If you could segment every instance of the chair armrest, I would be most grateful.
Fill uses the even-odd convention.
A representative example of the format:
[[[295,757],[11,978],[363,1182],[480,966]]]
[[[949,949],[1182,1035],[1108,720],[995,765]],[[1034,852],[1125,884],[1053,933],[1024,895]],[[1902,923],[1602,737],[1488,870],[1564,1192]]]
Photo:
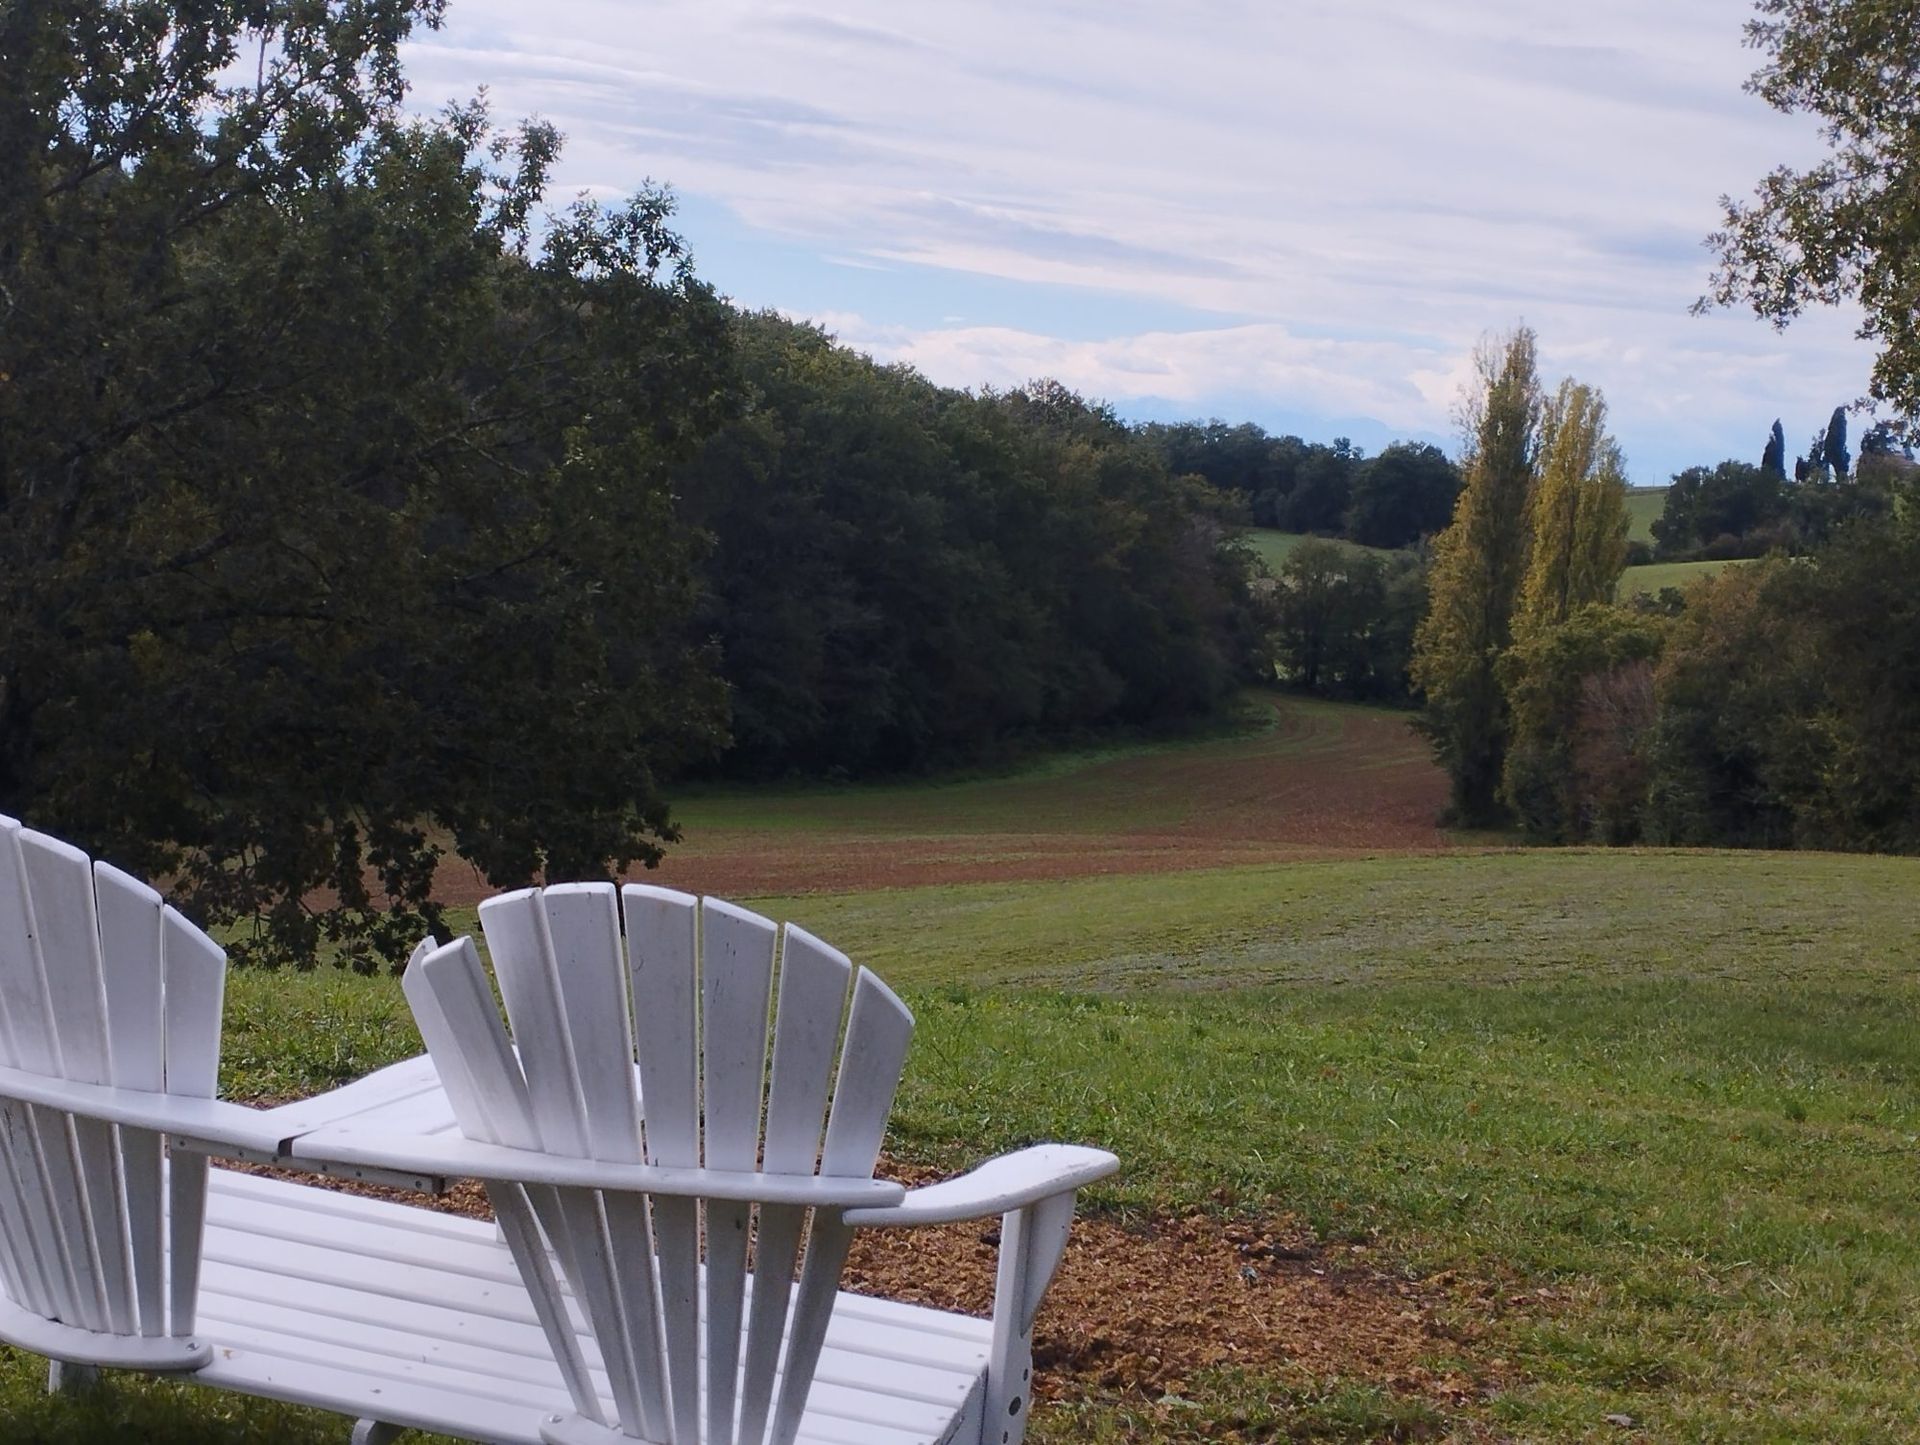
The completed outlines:
[[[219,1100],[71,1081],[0,1066],[0,1097],[61,1110],[110,1123],[180,1136],[213,1145],[274,1153],[299,1129],[296,1104],[270,1110],[258,1110]]]
[[[836,1209],[893,1205],[904,1199],[905,1189],[896,1182],[866,1178],[776,1174],[610,1162],[469,1140],[457,1133],[414,1135],[327,1125],[292,1141],[284,1162],[295,1168],[343,1165],[406,1173],[558,1187],[573,1187]]]
[[[1079,1188],[1116,1172],[1120,1161],[1108,1151],[1071,1145],[1041,1144],[996,1158],[959,1177],[909,1191],[901,1203],[892,1207],[849,1208],[842,1216],[846,1224],[863,1227],[912,1226],[957,1222],[1000,1215]]]

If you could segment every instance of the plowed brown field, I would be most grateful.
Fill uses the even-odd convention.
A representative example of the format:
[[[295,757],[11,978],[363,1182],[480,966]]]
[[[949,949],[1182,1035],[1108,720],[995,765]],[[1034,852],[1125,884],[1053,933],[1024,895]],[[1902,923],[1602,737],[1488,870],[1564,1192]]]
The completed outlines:
[[[1446,781],[1404,713],[1275,695],[1262,698],[1272,726],[1230,738],[1156,747],[999,778],[950,783],[848,787],[836,790],[737,792],[691,798],[676,809],[686,838],[647,879],[697,892],[746,896],[1165,871],[1443,849],[1450,841],[1435,821],[1446,798]],[[451,904],[473,903],[492,891],[457,860],[442,869],[440,895]]]

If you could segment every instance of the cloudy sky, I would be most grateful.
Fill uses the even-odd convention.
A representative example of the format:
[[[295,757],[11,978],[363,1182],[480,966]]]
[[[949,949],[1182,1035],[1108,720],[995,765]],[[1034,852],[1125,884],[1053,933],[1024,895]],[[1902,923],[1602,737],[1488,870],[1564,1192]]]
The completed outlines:
[[[1327,440],[1344,433],[1371,451],[1402,435],[1454,444],[1451,408],[1476,336],[1523,320],[1538,329],[1548,379],[1568,372],[1604,388],[1634,481],[1658,484],[1683,465],[1758,454],[1776,414],[1800,448],[1835,405],[1865,392],[1869,359],[1848,313],[1809,317],[1783,335],[1744,314],[1688,315],[1710,268],[1702,243],[1723,192],[1745,193],[1770,166],[1818,154],[1811,124],[1775,115],[1740,89],[1756,58],[1740,44],[1746,0],[1591,0],[1577,7],[1526,0],[944,0],[843,0],[815,7],[719,0],[452,0],[447,27],[410,48],[415,101],[426,109],[487,86],[501,118],[540,114],[568,134],[559,189],[619,195],[648,177],[672,185],[700,273],[737,302],[812,319],[882,360],[906,360],[943,384],[1003,386],[1051,375],[1135,418],[1225,417]]]

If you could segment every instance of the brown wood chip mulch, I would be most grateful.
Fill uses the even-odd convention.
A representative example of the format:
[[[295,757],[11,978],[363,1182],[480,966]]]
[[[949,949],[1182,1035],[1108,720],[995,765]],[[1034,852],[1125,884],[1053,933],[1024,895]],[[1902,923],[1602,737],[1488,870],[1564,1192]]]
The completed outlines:
[[[1367,1246],[1322,1244],[1295,1221],[1193,1213],[1126,1224],[1095,1216],[1076,1219],[1063,1263],[1046,1297],[1036,1328],[1036,1395],[1069,1399],[1094,1390],[1147,1402],[1182,1393],[1196,1372],[1232,1367],[1257,1375],[1364,1382],[1447,1409],[1484,1396],[1499,1384],[1505,1361],[1494,1359],[1466,1369],[1458,1362],[1486,1355],[1479,1341],[1507,1300],[1490,1284],[1445,1275],[1418,1282],[1378,1267]],[[848,1267],[844,1288],[981,1315],[990,1314],[998,1235],[998,1221],[918,1229],[860,1231]],[[491,1215],[481,1186],[465,1180],[439,1198],[309,1175],[287,1175],[308,1182],[484,1218]],[[913,1185],[930,1181],[933,1172],[883,1161],[881,1173]],[[231,1165],[252,1172],[282,1173],[248,1165]]]

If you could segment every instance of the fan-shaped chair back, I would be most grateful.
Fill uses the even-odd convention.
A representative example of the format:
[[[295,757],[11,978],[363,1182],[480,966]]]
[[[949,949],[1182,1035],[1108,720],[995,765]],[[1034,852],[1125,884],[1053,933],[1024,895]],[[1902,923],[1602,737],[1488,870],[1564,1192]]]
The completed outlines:
[[[62,1081],[210,1098],[216,1085],[225,965],[224,952],[144,884],[56,839],[0,817],[0,1066]],[[169,1160],[158,1132],[110,1124],[50,1106],[0,1098],[0,1283],[15,1306],[46,1319],[100,1335],[183,1338],[192,1333],[206,1192],[206,1157],[184,1154]]]
[[[812,936],[723,902],[640,885],[586,884],[523,890],[482,904],[481,921],[513,1035],[510,1044],[476,950],[468,939],[415,953],[404,986],[465,1135],[476,1140],[578,1158],[737,1174],[871,1178],[912,1030],[911,1014],[876,977]],[[512,1184],[489,1192],[582,1418],[554,1432],[553,1439],[592,1439],[586,1421],[624,1436],[683,1445],[788,1445],[800,1426],[852,1233],[833,1210],[705,1197],[696,1191],[642,1193]],[[572,1307],[551,1265],[571,1284]],[[604,1368],[612,1408],[597,1387]]]

